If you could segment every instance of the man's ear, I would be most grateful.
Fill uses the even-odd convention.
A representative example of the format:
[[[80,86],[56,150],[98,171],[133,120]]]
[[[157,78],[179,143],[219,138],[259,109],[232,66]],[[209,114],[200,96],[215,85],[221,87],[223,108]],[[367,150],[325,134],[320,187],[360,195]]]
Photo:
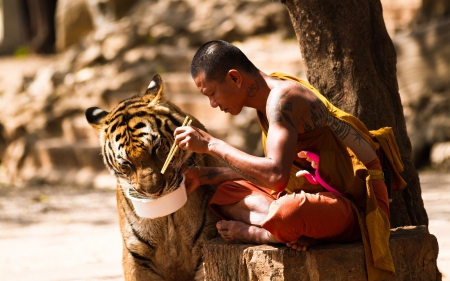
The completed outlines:
[[[230,79],[235,83],[238,88],[240,88],[242,84],[242,78],[243,78],[241,74],[238,70],[234,69],[230,69],[227,74]]]

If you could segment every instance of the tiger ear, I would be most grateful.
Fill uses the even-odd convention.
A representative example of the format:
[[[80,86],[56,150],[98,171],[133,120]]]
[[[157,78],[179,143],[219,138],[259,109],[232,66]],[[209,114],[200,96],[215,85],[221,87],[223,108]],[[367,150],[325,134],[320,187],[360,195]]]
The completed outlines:
[[[85,115],[88,122],[95,130],[100,131],[104,118],[110,113],[97,107],[91,107],[86,110]]]
[[[170,113],[170,109],[165,106],[164,105],[164,84],[162,79],[159,74],[155,74],[150,82],[148,87],[144,96],[148,98],[149,102],[148,107],[151,107],[160,114],[168,114]]]
[[[162,79],[159,74],[155,74],[149,84],[144,96],[148,98],[150,103],[149,106],[151,106],[159,103],[163,99],[164,95],[164,84]]]

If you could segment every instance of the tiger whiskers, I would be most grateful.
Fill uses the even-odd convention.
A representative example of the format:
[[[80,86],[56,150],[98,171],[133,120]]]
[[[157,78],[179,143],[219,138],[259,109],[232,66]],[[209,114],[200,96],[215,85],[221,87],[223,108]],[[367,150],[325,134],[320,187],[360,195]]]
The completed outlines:
[[[130,183],[126,182],[122,181],[124,180],[119,180],[118,186],[119,184],[121,191],[126,192],[124,193],[128,192],[129,189],[133,189],[135,190],[133,186]]]

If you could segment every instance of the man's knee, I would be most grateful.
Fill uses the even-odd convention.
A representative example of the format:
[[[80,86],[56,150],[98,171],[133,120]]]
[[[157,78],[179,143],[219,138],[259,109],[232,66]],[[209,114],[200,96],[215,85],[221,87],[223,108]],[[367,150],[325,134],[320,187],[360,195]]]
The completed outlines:
[[[353,225],[355,218],[350,204],[347,204],[348,199],[342,198],[338,198],[335,194],[325,193],[312,194],[301,192],[299,193],[286,195],[278,199],[271,204],[267,218],[263,223],[263,227],[270,231],[280,241],[292,239],[296,237],[305,236],[317,239],[332,237],[338,235],[343,232],[349,227]]]

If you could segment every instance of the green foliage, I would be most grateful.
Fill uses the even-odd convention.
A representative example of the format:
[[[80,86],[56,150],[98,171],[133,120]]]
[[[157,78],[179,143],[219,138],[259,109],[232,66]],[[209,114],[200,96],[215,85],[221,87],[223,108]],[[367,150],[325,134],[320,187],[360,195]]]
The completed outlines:
[[[158,64],[155,68],[155,72],[161,74],[165,73],[166,71],[163,65]]]
[[[151,46],[155,45],[156,43],[156,38],[155,38],[150,34],[148,34],[146,38],[146,43]]]
[[[22,45],[24,46],[20,46],[14,53],[14,57],[19,58],[23,58],[27,57],[30,53],[30,48],[28,46]]]

